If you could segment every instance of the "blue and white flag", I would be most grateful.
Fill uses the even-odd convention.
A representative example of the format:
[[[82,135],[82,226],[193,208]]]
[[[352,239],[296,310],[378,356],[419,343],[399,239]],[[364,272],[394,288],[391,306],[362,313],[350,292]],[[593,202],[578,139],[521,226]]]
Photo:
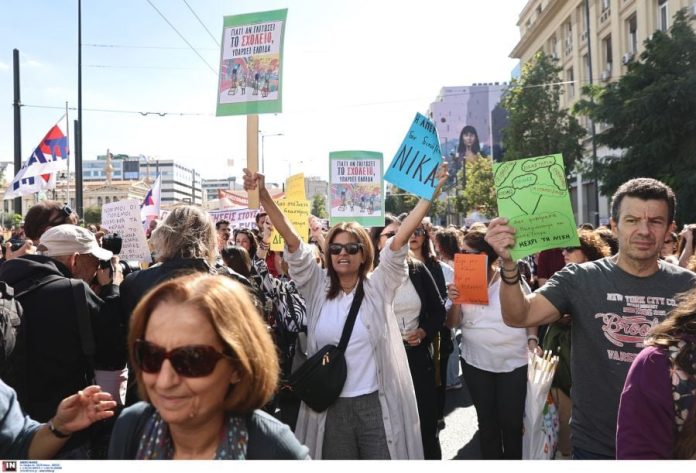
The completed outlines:
[[[160,213],[161,195],[161,175],[158,175],[150,190],[147,193],[141,206],[141,220],[144,224],[148,219],[148,217],[155,218],[159,218]]]

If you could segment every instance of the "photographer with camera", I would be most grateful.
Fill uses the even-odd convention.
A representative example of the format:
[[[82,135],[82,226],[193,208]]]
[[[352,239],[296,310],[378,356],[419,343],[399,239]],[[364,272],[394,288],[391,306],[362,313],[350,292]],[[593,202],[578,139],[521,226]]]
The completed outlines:
[[[23,310],[17,345],[8,362],[2,378],[17,391],[18,398],[25,412],[38,421],[45,422],[52,417],[61,400],[87,385],[99,384],[120,404],[124,403],[126,375],[126,346],[127,320],[121,309],[119,286],[123,278],[118,261],[111,252],[100,247],[92,233],[71,223],[51,227],[43,233],[35,255],[27,255],[7,261],[0,269],[0,281],[5,281],[14,288],[16,299],[21,303]],[[111,424],[100,422],[87,431],[74,435],[61,451],[61,458],[83,459],[105,457]],[[89,286],[96,278],[99,288],[99,296]],[[106,261],[108,268],[100,270],[100,261]]]
[[[679,235],[679,241],[677,254],[679,255],[679,265],[690,270],[694,271],[696,264],[691,260],[694,255],[694,247],[696,244],[696,239],[694,234],[696,233],[696,224],[686,224],[683,228]]]

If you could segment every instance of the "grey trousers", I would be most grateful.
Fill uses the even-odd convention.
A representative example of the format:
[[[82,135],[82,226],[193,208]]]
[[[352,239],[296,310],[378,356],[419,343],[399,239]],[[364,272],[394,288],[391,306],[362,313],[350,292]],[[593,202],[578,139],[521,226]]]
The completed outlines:
[[[340,398],[328,409],[326,418],[324,439],[322,450],[322,459],[346,460],[361,459],[384,460],[390,458],[378,394],[377,392],[350,398]]]

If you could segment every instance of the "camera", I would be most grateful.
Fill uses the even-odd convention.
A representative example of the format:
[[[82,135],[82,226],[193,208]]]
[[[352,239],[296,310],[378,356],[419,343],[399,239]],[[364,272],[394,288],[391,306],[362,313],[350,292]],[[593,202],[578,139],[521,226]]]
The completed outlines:
[[[121,251],[123,241],[121,236],[117,233],[105,235],[102,238],[102,248],[112,252],[115,255],[119,255]],[[138,261],[126,261],[120,260],[118,263],[124,276],[124,277],[133,272],[140,270],[140,267]],[[106,269],[111,267],[111,261],[100,261],[100,268]]]

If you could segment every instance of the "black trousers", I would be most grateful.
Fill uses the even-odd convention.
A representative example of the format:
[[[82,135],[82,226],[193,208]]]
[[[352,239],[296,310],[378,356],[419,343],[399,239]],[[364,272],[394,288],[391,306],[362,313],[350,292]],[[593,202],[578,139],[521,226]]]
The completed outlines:
[[[506,373],[496,373],[482,370],[472,366],[462,359],[463,376],[477,412],[480,440],[481,454],[483,459],[522,459],[522,449],[523,419],[525,404],[527,376],[527,365]]]
[[[422,440],[425,459],[442,459],[442,454],[437,429],[437,421],[439,417],[438,408],[438,398],[435,383],[434,363],[426,345],[415,347],[407,347],[406,351],[415,391],[420,422]]]

